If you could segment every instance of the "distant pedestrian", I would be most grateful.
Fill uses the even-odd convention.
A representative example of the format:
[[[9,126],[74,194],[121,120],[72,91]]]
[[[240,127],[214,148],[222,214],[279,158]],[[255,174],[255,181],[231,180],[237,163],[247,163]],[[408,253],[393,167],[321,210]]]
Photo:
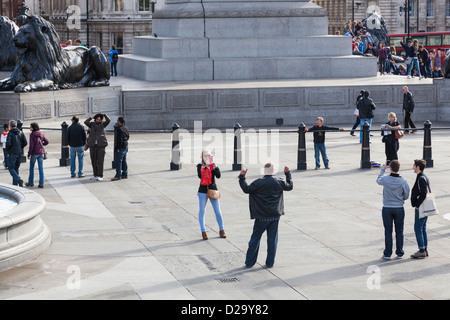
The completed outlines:
[[[382,216],[385,234],[385,249],[383,253],[383,259],[390,259],[393,247],[393,240],[392,236],[393,230],[393,225],[395,226],[396,244],[396,250],[397,258],[402,258],[404,254],[403,248],[404,240],[404,219],[405,215],[404,206],[404,201],[409,198],[410,189],[406,180],[399,175],[400,163],[396,160],[392,160],[389,165],[390,169],[390,175],[384,175],[387,166],[387,162],[381,169],[377,179],[377,183],[383,186],[383,201]]]
[[[125,121],[123,117],[119,117],[117,121],[117,125],[115,127],[115,141],[114,145],[115,149],[114,151],[116,156],[116,175],[110,180],[114,181],[122,179],[128,179],[128,170],[127,159],[128,147],[129,133],[128,129],[125,125]]]
[[[317,117],[316,121],[316,125],[309,129],[305,128],[305,131],[309,131],[313,132],[314,145],[315,155],[315,168],[316,170],[320,169],[320,154],[322,155],[322,159],[325,167],[325,169],[329,169],[329,160],[327,156],[325,144],[325,135],[326,131],[343,131],[343,128],[339,128],[324,126],[323,124],[325,120],[321,117]]]
[[[354,113],[353,113],[356,118],[355,122],[350,133],[350,135],[355,136],[354,130],[360,125],[360,122],[359,111],[356,106],[357,106],[358,101],[363,97],[365,90],[361,90],[359,95],[357,97],[355,103],[355,108]]]
[[[23,181],[20,176],[19,172],[22,156],[23,148],[25,148],[28,144],[25,136],[22,131],[17,128],[17,122],[14,120],[10,120],[9,123],[10,130],[7,136],[6,149],[8,153],[8,161],[7,166],[10,173],[13,179],[12,184],[18,186],[23,187]]]
[[[404,111],[404,128],[406,129],[410,127],[412,128],[410,129],[416,129],[416,126],[411,118],[414,111],[415,105],[415,104],[412,93],[410,92],[408,87],[404,86],[402,89],[403,93],[403,104],[402,111]],[[417,130],[412,130],[411,133],[413,133],[417,132]],[[407,134],[410,132],[407,130],[405,130],[405,134]]]
[[[111,76],[117,76],[117,66],[119,55],[118,57],[118,52],[116,49],[115,45],[112,45],[111,50],[108,51],[108,53],[110,60],[110,64],[111,68],[110,73],[111,71]]]
[[[385,145],[385,153],[387,161],[387,165],[389,165],[390,161],[394,160],[398,160],[399,141],[395,135],[395,131],[382,131],[387,134],[383,135],[382,141]],[[394,112],[390,112],[388,115],[388,122],[383,126],[387,129],[401,129],[401,127]]]
[[[4,127],[4,130],[1,135],[1,139],[0,141],[2,145],[2,148],[4,157],[3,164],[5,169],[7,169],[7,163],[8,153],[6,149],[7,136],[10,128],[8,123],[5,123],[3,127]]]
[[[366,90],[362,99],[359,99],[358,103],[357,104],[357,109],[359,110],[360,124],[360,143],[362,143],[363,129],[364,124],[367,122],[369,125],[369,131],[372,123],[372,119],[374,118],[374,112],[373,112],[376,108],[376,106],[372,99],[368,97],[370,97],[370,92]],[[370,130],[369,133],[370,135]]]
[[[219,236],[222,238],[227,238],[224,229],[223,219],[220,207],[220,203],[218,198],[216,199],[208,198],[208,190],[218,190],[217,186],[215,182],[215,178],[220,179],[221,175],[220,169],[215,165],[211,152],[208,150],[203,150],[201,154],[201,163],[197,165],[197,174],[200,181],[200,185],[198,190],[199,208],[199,212],[198,216],[203,240],[208,240],[205,224],[205,210],[208,199],[209,199],[214,210],[215,215],[219,228]]]
[[[90,132],[88,141],[87,145],[89,146],[91,162],[92,162],[93,176],[89,179],[99,181],[103,180],[103,174],[105,153],[105,149],[108,144],[105,129],[109,124],[111,120],[107,114],[103,113],[99,113],[87,119],[84,123],[88,127]],[[102,119],[105,118],[105,121]]]
[[[428,178],[423,172],[426,166],[426,160],[414,160],[413,169],[417,176],[413,187],[411,191],[411,204],[415,211],[414,229],[419,251],[410,256],[413,258],[424,258],[428,257],[428,241],[426,227],[428,217],[419,218],[419,208],[422,203],[425,199],[428,192],[431,192],[430,183]]]
[[[28,187],[34,187],[34,168],[37,161],[39,172],[39,182],[38,187],[43,189],[44,185],[44,171],[43,164],[45,151],[44,146],[48,145],[49,141],[43,134],[40,130],[38,123],[34,122],[30,124],[30,130],[31,132],[29,141],[29,145],[28,158],[30,161],[28,182],[25,185]]]
[[[86,142],[86,132],[83,126],[79,122],[79,116],[73,116],[71,120],[72,124],[69,127],[67,131],[67,141],[70,148],[70,165],[71,177],[74,178],[76,177],[76,159],[78,156],[78,177],[80,178],[84,177],[83,169],[84,167],[84,150]]]
[[[388,52],[383,42],[380,41],[378,44],[377,49],[378,55],[379,69],[380,75],[385,75],[386,73],[386,64],[388,56]]]
[[[264,167],[264,177],[258,179],[248,185],[245,178],[248,170],[246,169],[241,171],[239,177],[239,184],[244,193],[249,194],[250,214],[251,219],[255,220],[252,234],[248,246],[245,263],[247,268],[251,268],[257,261],[260,243],[261,238],[264,232],[267,232],[267,255],[265,263],[268,268],[273,267],[275,260],[278,238],[278,227],[280,218],[284,213],[284,207],[283,192],[293,190],[293,184],[290,169],[285,166],[284,171],[286,177],[286,181],[275,176],[275,169],[273,163],[267,163]]]

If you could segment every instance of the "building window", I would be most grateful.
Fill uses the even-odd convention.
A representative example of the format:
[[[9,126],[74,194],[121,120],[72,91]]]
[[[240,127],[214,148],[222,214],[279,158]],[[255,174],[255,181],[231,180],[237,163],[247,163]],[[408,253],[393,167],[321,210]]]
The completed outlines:
[[[119,32],[115,33],[111,33],[111,45],[115,45],[116,48],[119,54],[123,54],[123,33]]]
[[[150,0],[138,0],[139,4],[139,11],[150,11]]]
[[[446,2],[446,16],[449,17],[450,17],[450,1],[448,0]]]
[[[410,1],[410,16],[413,17],[415,16],[415,3],[414,1]]]
[[[427,3],[427,17],[433,17],[434,15],[434,1],[428,0]]]
[[[433,27],[427,27],[427,32],[435,32],[435,28]]]
[[[123,1],[121,0],[114,0],[114,11],[123,11]]]

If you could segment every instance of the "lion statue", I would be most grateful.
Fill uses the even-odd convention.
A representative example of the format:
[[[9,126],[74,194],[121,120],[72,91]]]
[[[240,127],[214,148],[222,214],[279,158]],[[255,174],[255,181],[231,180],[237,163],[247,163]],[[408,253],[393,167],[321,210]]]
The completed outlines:
[[[369,15],[366,18],[362,20],[363,23],[366,28],[368,34],[371,38],[371,42],[377,47],[379,42],[383,42],[386,47],[389,47],[390,43],[388,35],[388,32],[385,21],[381,14],[377,12],[367,14]]]
[[[110,73],[109,64],[105,56],[98,47],[87,48],[80,46],[62,48],[59,37],[53,25],[38,15],[26,16],[26,22],[19,29],[13,40],[18,52],[18,61],[10,77],[0,81],[0,91],[13,90],[17,92],[25,92],[86,87],[109,86]]]
[[[8,18],[0,15],[0,71],[13,71],[17,61],[17,50],[13,42],[13,38],[17,33],[19,28],[15,23]]]

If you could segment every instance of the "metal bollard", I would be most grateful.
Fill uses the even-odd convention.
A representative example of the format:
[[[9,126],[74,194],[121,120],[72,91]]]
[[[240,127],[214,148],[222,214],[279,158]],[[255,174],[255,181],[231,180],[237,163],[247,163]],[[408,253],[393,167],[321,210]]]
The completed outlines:
[[[112,169],[116,169],[117,167],[116,160],[117,162],[117,155],[116,157],[117,149],[116,143],[117,133],[117,128],[120,126],[116,123],[114,126],[114,141],[113,154]]]
[[[242,126],[238,123],[236,123],[234,127],[234,152],[232,170],[234,171],[238,171],[242,170],[242,159],[241,140]]]
[[[172,127],[172,157],[170,165],[170,170],[179,170],[182,168],[181,159],[180,149],[179,140],[179,131],[180,127],[176,122]]]
[[[424,137],[423,154],[423,158],[426,162],[426,166],[427,168],[431,168],[434,166],[434,162],[432,158],[432,154],[431,133],[431,127],[432,123],[428,120],[424,123]]]
[[[370,127],[367,121],[363,125],[363,136],[362,140],[361,159],[361,169],[371,169],[370,152],[369,129]]]
[[[302,123],[298,125],[298,147],[297,166],[297,170],[307,170],[306,153],[306,134],[305,129],[306,127],[304,123]]]
[[[70,159],[68,142],[67,137],[68,124],[64,121],[61,125],[62,128],[61,133],[62,131],[61,146],[61,153],[60,166],[69,166],[70,164]]]

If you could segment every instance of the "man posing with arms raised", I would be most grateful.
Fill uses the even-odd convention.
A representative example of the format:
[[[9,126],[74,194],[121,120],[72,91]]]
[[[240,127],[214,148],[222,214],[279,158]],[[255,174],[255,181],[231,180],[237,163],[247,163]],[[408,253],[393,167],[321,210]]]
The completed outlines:
[[[275,170],[273,163],[267,163],[264,168],[264,177],[256,180],[248,186],[245,177],[248,169],[242,170],[239,176],[239,184],[244,193],[249,194],[250,210],[251,219],[255,220],[253,229],[253,233],[250,240],[245,263],[246,267],[250,268],[256,263],[262,234],[267,230],[267,239],[268,249],[266,261],[266,266],[270,268],[273,267],[275,258],[278,238],[278,226],[281,215],[284,215],[284,210],[283,191],[290,191],[294,188],[289,167],[285,167],[284,172],[286,176],[286,181],[274,176]]]

